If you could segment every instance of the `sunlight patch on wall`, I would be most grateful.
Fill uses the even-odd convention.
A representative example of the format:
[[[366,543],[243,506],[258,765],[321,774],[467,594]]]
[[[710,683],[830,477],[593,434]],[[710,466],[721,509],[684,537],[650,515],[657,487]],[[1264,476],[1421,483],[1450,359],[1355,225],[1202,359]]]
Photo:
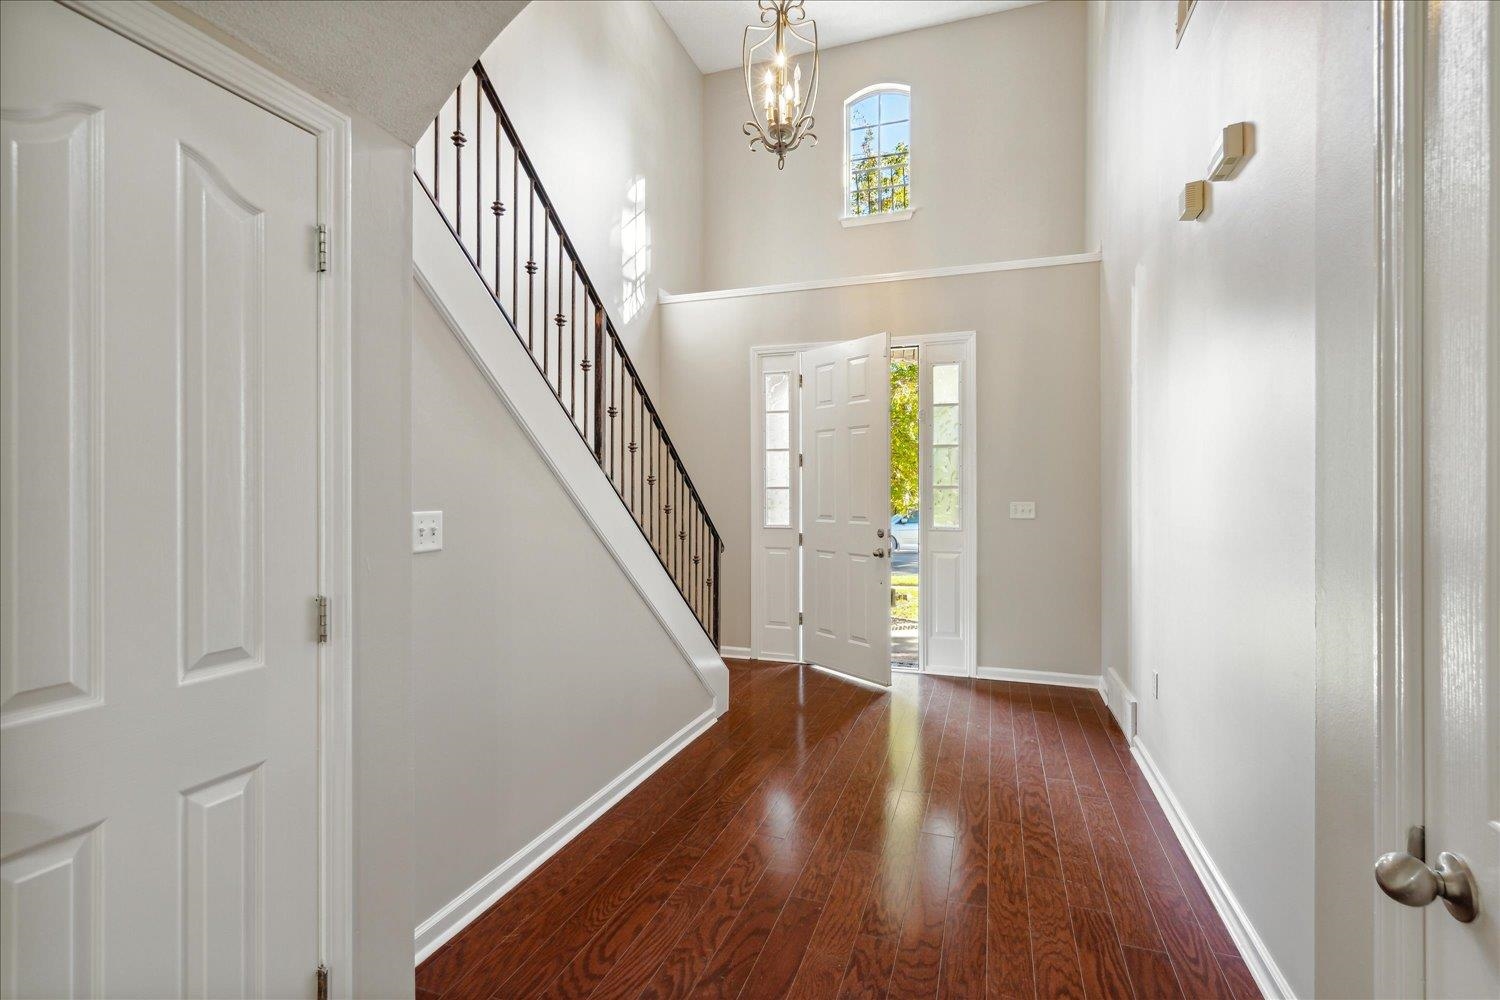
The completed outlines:
[[[628,186],[621,218],[622,279],[622,322],[628,323],[643,310],[646,300],[647,281],[651,264],[651,241],[649,220],[646,210],[646,183],[644,177],[637,176]]]

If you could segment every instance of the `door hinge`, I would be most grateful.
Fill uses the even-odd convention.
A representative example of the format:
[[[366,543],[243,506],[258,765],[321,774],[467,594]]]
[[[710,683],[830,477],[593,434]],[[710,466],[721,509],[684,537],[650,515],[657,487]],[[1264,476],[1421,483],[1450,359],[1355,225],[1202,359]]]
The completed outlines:
[[[804,463],[804,455],[799,452],[798,460],[798,464],[799,468],[803,467]]]
[[[799,388],[804,387],[804,376],[799,372],[798,380],[798,384]]]
[[[329,640],[329,602],[327,597],[323,595],[318,595],[314,598],[317,618],[317,643],[326,644]]]
[[[804,543],[804,533],[799,531],[798,536],[798,544],[800,548]]]
[[[804,624],[804,613],[799,611],[798,618],[799,625]]]
[[[328,269],[328,233],[326,225],[319,224],[316,231],[317,235],[317,273],[326,273]]]
[[[327,1000],[328,996],[329,978],[329,971],[326,965],[321,964],[317,967],[316,974],[316,994],[317,1000]]]

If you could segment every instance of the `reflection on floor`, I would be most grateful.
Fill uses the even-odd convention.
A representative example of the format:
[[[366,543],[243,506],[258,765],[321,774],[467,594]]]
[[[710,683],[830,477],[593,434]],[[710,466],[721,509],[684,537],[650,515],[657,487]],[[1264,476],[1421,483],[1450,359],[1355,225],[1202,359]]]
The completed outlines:
[[[442,997],[895,996],[1257,997],[1255,983],[1095,691],[908,674],[896,675],[890,692],[875,692],[802,666],[731,660],[732,710],[420,966],[417,1000]]]

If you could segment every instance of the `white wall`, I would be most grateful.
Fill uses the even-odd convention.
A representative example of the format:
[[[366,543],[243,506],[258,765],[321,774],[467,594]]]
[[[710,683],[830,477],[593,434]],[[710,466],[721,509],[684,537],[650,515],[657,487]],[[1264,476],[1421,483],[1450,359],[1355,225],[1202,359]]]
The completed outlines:
[[[412,356],[412,502],[415,508],[444,510],[445,549],[412,557],[414,694],[416,745],[416,893],[412,924],[428,918],[711,706],[711,698],[688,663],[430,302],[417,291]]]
[[[655,310],[658,288],[673,291],[700,288],[703,187],[701,116],[703,77],[652,4],[644,0],[592,2],[538,2],[530,4],[498,37],[481,58],[520,138],[644,380],[652,387],[658,362],[658,337]],[[643,178],[652,249],[644,308],[627,322],[623,309],[621,219],[631,184]]]
[[[1092,674],[1098,673],[1099,390],[1097,264],[1087,264],[662,305],[662,415],[724,537],[722,644],[747,647],[750,636],[750,350],[752,346],[844,340],[884,330],[894,336],[976,330],[978,373],[978,665]],[[1036,500],[1038,517],[1034,521],[1008,519],[1009,500]]]
[[[780,172],[772,155],[747,149],[741,126],[749,114],[740,68],[706,76],[703,100],[705,287],[726,288],[1078,252],[1083,248],[1085,61],[1085,9],[1077,0],[1055,1],[824,50],[815,113],[819,143],[794,150]],[[918,211],[910,221],[843,229],[843,101],[857,90],[886,81],[912,86],[912,201]],[[672,293],[695,290],[663,282]]]
[[[1355,91],[1370,80],[1368,59],[1357,61],[1358,41],[1329,48],[1323,39],[1367,36],[1367,5],[1202,0],[1178,49],[1173,46],[1173,3],[1109,4],[1092,7],[1089,229],[1102,244],[1101,324],[1103,476],[1103,657],[1140,697],[1140,736],[1286,980],[1299,996],[1314,993],[1315,393],[1319,253],[1358,253],[1316,236],[1325,178],[1358,181],[1361,170],[1340,172],[1320,160],[1320,115],[1348,111],[1348,101],[1318,102],[1329,80]],[[1256,151],[1237,178],[1213,185],[1204,216],[1194,223],[1175,221],[1181,184],[1201,178],[1220,127],[1239,120],[1254,123]],[[1367,165],[1373,152],[1366,108],[1342,146],[1323,149],[1346,164]]]

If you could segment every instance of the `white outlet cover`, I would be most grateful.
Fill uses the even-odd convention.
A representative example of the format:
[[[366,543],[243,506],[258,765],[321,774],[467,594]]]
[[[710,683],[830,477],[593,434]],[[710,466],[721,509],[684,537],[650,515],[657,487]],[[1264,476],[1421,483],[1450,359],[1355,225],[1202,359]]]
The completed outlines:
[[[1011,501],[1009,505],[1009,517],[1012,519],[1035,519],[1036,515],[1036,505],[1034,501]]]
[[[443,549],[443,511],[413,511],[412,516],[412,551],[416,553],[436,551]]]

